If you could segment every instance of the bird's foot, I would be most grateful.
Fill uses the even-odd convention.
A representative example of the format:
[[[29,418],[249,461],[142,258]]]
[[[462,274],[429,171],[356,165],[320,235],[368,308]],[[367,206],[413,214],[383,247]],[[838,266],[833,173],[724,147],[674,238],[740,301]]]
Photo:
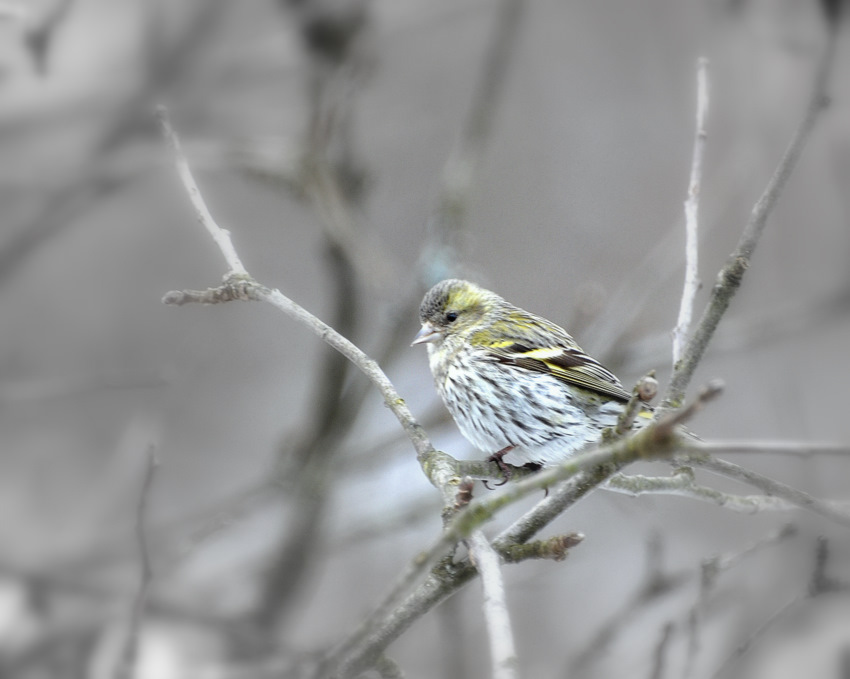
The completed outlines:
[[[503,480],[495,485],[498,487],[506,484],[512,478],[512,469],[503,460],[505,455],[516,447],[513,445],[508,445],[487,458],[487,462],[495,462],[503,474]],[[492,490],[487,480],[483,480],[482,483],[488,490]]]

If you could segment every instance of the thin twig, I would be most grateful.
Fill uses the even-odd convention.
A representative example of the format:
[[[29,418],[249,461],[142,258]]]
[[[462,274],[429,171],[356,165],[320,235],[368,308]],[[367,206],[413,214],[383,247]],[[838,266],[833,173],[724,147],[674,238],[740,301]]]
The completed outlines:
[[[739,551],[728,554],[722,554],[703,560],[700,569],[700,581],[699,594],[689,613],[687,623],[688,636],[685,666],[682,676],[687,677],[692,675],[700,647],[699,636],[709,597],[714,590],[720,575],[734,567],[748,557],[769,546],[777,544],[796,535],[798,531],[794,524],[786,524],[779,529],[756,541]]]
[[[764,476],[739,465],[703,454],[694,454],[685,456],[679,460],[684,464],[697,466],[729,478],[738,480],[758,488],[768,495],[775,496],[802,508],[829,519],[845,527],[850,527],[850,511],[827,501],[822,500],[788,485]]]
[[[153,575],[152,565],[146,537],[147,507],[155,472],[159,464],[152,447],[148,450],[147,465],[137,507],[135,530],[141,564],[140,581],[138,591],[134,600],[125,642],[114,675],[114,679],[129,679],[134,676],[142,621],[144,616]]]
[[[177,135],[167,122],[164,110],[161,106],[158,113],[178,173],[195,207],[198,219],[219,247],[231,270],[222,286],[204,291],[169,291],[163,298],[163,303],[179,305],[187,303],[216,303],[234,300],[246,300],[265,301],[308,328],[321,339],[345,356],[367,376],[381,394],[387,407],[393,412],[410,439],[429,480],[441,490],[459,482],[453,466],[454,458],[434,450],[426,434],[379,365],[349,340],[276,289],[270,289],[256,282],[246,271],[234,249],[229,237],[213,220],[195,183],[179,144]]]
[[[768,218],[784,189],[826,101],[828,83],[835,55],[837,27],[832,23],[828,30],[828,39],[815,76],[813,90],[805,115],[762,195],[756,203],[735,249],[719,273],[709,302],[694,333],[688,343],[683,357],[677,364],[662,403],[662,409],[679,406],[696,369],[719,323],[741,283]]]
[[[579,654],[569,661],[562,672],[563,676],[581,676],[590,675],[588,671],[607,651],[616,637],[633,625],[634,618],[656,601],[686,584],[693,577],[693,573],[686,569],[669,572],[663,568],[662,559],[663,544],[655,533],[647,542],[647,566],[642,585],[620,606],[596,632]]]
[[[786,616],[805,601],[805,595],[799,593],[788,601],[766,620],[746,639],[741,643],[737,645],[732,653],[720,666],[712,676],[712,679],[718,679],[728,673],[747,653],[756,642],[764,636],[780,620]]]
[[[819,456],[833,456],[850,458],[850,445],[841,443],[770,440],[759,441],[731,440],[711,440],[699,442],[697,446],[700,451],[710,454],[742,454],[754,453],[763,454],[767,453],[808,458]]]
[[[672,348],[674,368],[682,356],[685,343],[689,331],[696,295],[700,286],[698,271],[698,220],[704,151],[707,137],[706,123],[708,107],[708,59],[700,57],[697,64],[697,104],[695,136],[687,199],[684,204],[686,241],[685,250],[685,278],[678,318],[672,334]]]
[[[161,131],[169,147],[175,167],[188,195],[194,209],[198,222],[206,229],[221,251],[230,269],[228,275],[249,275],[234,248],[228,231],[218,226],[208,208],[195,181],[185,155],[182,150],[179,139],[170,123],[167,112],[164,106],[157,106],[156,115]]]
[[[647,495],[672,495],[715,504],[729,510],[749,514],[759,513],[765,511],[786,511],[795,508],[795,505],[781,498],[763,495],[735,495],[697,484],[692,471],[688,468],[680,468],[674,475],[665,477],[652,477],[641,475],[626,475],[621,473],[612,476],[602,488],[634,496]]]
[[[475,530],[466,541],[470,552],[470,557],[480,575],[483,591],[483,603],[484,615],[489,637],[493,679],[518,679],[518,662],[507,604],[499,557],[481,530]]]
[[[583,651],[570,662],[563,674],[568,677],[579,673],[586,674],[589,667],[604,654],[616,637],[624,631],[635,628],[634,618],[651,604],[670,593],[681,588],[700,576],[704,582],[709,572],[714,580],[721,574],[740,564],[743,560],[768,546],[778,544],[796,534],[796,528],[790,524],[737,551],[719,554],[702,562],[699,567],[666,572],[661,566],[660,542],[649,540],[647,546],[647,569],[641,586],[621,607],[617,609],[594,635]],[[688,628],[692,635],[696,633],[696,624],[691,624]],[[697,605],[702,606],[705,602],[701,598]],[[691,615],[690,622],[696,619]]]
[[[826,593],[847,592],[848,586],[844,583],[836,581],[826,575],[827,562],[829,557],[828,543],[825,538],[819,537],[816,544],[814,564],[807,591],[794,597],[772,615],[761,623],[743,642],[737,645],[733,651],[721,665],[713,676],[716,679],[725,675],[741,661],[742,657],[780,621],[807,601]]]

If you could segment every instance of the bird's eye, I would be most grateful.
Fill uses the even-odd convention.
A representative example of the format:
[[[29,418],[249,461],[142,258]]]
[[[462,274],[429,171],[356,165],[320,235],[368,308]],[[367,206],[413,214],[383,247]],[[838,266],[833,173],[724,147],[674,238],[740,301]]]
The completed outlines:
[[[451,311],[446,313],[445,317],[446,321],[450,323],[455,321],[458,317],[458,313],[454,311]]]

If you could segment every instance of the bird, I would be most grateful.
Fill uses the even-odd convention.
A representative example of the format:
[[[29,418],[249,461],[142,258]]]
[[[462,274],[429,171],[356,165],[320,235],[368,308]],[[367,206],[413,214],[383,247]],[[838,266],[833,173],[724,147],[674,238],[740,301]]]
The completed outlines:
[[[605,428],[614,427],[630,396],[616,376],[591,356],[559,325],[514,305],[493,292],[467,280],[449,279],[437,283],[424,295],[419,311],[420,328],[411,345],[425,344],[436,389],[465,439],[498,463],[509,479],[509,470],[505,463],[536,468],[555,465],[599,441]],[[639,426],[652,418],[651,406],[642,403],[637,421]]]

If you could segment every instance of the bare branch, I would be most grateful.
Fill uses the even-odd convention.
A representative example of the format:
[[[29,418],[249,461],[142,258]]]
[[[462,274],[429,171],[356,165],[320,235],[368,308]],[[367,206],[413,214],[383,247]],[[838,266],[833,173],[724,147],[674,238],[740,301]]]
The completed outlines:
[[[845,527],[850,527],[850,511],[833,503],[819,499],[793,487],[757,473],[741,466],[704,454],[693,454],[684,456],[677,460],[685,464],[697,466],[729,478],[738,480],[758,488],[768,495],[775,496],[797,506],[829,519]],[[698,446],[693,446],[694,450],[698,450]]]
[[[217,244],[231,269],[221,287],[201,292],[193,291],[170,291],[163,298],[163,303],[180,305],[190,302],[215,303],[234,300],[246,300],[265,301],[308,328],[321,339],[345,356],[367,376],[378,389],[387,405],[401,424],[414,446],[421,464],[432,484],[442,490],[457,484],[459,480],[455,471],[453,457],[435,451],[426,434],[379,365],[349,340],[276,289],[270,289],[256,282],[246,271],[234,249],[227,233],[216,225],[188,169],[188,163],[180,150],[178,137],[170,125],[166,125],[167,117],[160,106],[158,115],[181,179],[196,209],[196,216]]]
[[[733,511],[750,514],[766,511],[786,511],[796,507],[789,502],[777,497],[758,495],[743,496],[723,492],[696,483],[691,468],[684,467],[677,470],[672,477],[651,477],[640,475],[631,475],[617,474],[611,477],[602,488],[634,496],[645,495],[674,495],[711,503]]]
[[[147,543],[146,530],[147,505],[156,469],[159,463],[155,456],[153,446],[148,451],[147,467],[138,502],[135,529],[141,564],[141,571],[139,587],[132,609],[125,643],[114,674],[115,679],[129,679],[134,676],[142,621],[144,616],[153,575],[152,565]]]
[[[848,584],[831,579],[826,573],[826,569],[829,556],[828,541],[824,538],[819,536],[815,548],[814,566],[807,591],[795,596],[757,627],[743,643],[738,644],[732,652],[713,675],[714,679],[728,675],[740,662],[744,655],[781,620],[789,616],[791,612],[795,611],[806,602],[824,593],[844,592],[848,591]],[[741,675],[739,671],[735,676]]]
[[[850,445],[830,442],[815,442],[771,440],[760,441],[730,440],[713,440],[698,442],[697,446],[700,451],[709,454],[719,454],[754,453],[763,454],[768,453],[808,458],[820,456],[833,456],[850,458]]]
[[[696,369],[719,323],[741,283],[768,218],[784,189],[826,101],[828,83],[835,55],[837,27],[830,24],[827,42],[816,72],[812,94],[804,117],[762,195],[756,203],[735,249],[719,273],[709,302],[692,337],[688,343],[683,358],[677,363],[661,408],[675,407],[680,403]]]
[[[401,633],[410,620],[396,621],[398,611],[415,614],[404,602],[392,610],[392,604],[415,583],[417,578],[459,541],[465,539],[502,509],[536,491],[556,485],[560,481],[572,479],[564,488],[546,498],[520,520],[497,536],[491,543],[499,553],[518,543],[525,542],[569,505],[594,488],[618,468],[639,459],[659,459],[679,449],[679,437],[675,430],[676,426],[694,414],[702,405],[720,392],[720,386],[715,384],[705,388],[695,402],[675,413],[670,413],[651,423],[632,436],[599,446],[506,487],[497,495],[471,502],[448,523],[439,539],[427,549],[420,552],[401,574],[377,608],[334,653],[334,662],[351,654],[347,666],[362,670],[382,649],[388,633],[378,631],[391,626],[394,632]],[[431,588],[430,578],[406,600],[410,601]],[[441,587],[440,596],[435,599],[428,598],[432,605],[443,598]]]
[[[29,21],[24,34],[25,43],[30,53],[37,72],[41,75],[47,74],[47,59],[56,31],[66,18],[70,10],[73,0],[53,0],[41,14]]]
[[[657,646],[653,655],[653,664],[649,679],[662,679],[664,675],[664,671],[669,645],[676,627],[672,621],[669,621],[664,624]]]
[[[174,165],[190,199],[198,221],[208,232],[221,251],[229,267],[228,275],[238,275],[247,276],[247,272],[237,254],[230,238],[230,233],[217,225],[205,202],[195,181],[179,140],[169,121],[167,111],[164,106],[158,106],[156,112],[156,116],[171,153]]]
[[[685,260],[685,279],[677,323],[673,330],[672,339],[673,369],[682,357],[685,342],[689,331],[695,299],[700,285],[698,273],[698,219],[704,151],[707,136],[706,123],[708,107],[708,86],[707,81],[708,59],[700,57],[697,66],[697,106],[695,136],[687,200],[685,202],[685,229],[686,233]]]
[[[497,679],[518,679],[518,663],[505,594],[504,582],[502,577],[499,557],[481,530],[475,530],[466,541],[470,552],[470,557],[480,575],[482,581],[484,614],[489,636],[492,668],[492,678]]]
[[[732,568],[749,556],[768,546],[774,545],[796,535],[798,531],[794,524],[788,524],[737,552],[719,555],[703,560],[700,569],[700,586],[698,596],[690,611],[687,621],[687,630],[688,634],[685,663],[683,675],[686,678],[692,675],[697,656],[700,650],[700,643],[699,639],[703,620],[709,597],[714,590],[719,576]]]
[[[585,674],[592,663],[602,656],[617,636],[632,625],[634,618],[651,604],[670,593],[680,589],[701,575],[704,583],[708,573],[713,581],[721,574],[740,564],[745,558],[768,546],[780,543],[796,534],[794,525],[787,525],[738,551],[719,554],[702,562],[698,568],[667,571],[662,567],[662,544],[656,539],[650,539],[647,544],[647,569],[641,586],[609,618],[598,630],[584,649],[569,664],[563,675]],[[698,627],[697,618],[692,613],[688,628],[694,640]],[[693,609],[701,611],[709,590],[704,588],[700,599]]]
[[[732,654],[727,658],[713,675],[713,679],[718,679],[728,674],[728,673],[751,648],[754,644],[766,634],[778,621],[786,616],[793,610],[797,608],[805,599],[804,594],[798,594],[788,601],[766,620],[743,642],[737,645]]]
[[[652,603],[681,587],[691,579],[693,574],[688,569],[668,573],[663,567],[663,545],[658,534],[654,532],[647,541],[647,566],[642,585],[616,611],[597,631],[583,650],[570,661],[562,673],[565,676],[583,676],[598,659],[603,656],[616,637],[629,627],[635,617]]]
[[[469,111],[459,140],[443,169],[440,196],[434,213],[429,222],[429,237],[420,264],[427,288],[434,283],[457,273],[457,253],[461,251],[460,232],[464,222],[476,172],[482,160],[498,108],[498,102],[507,79],[507,74],[519,35],[527,0],[500,0],[496,12],[496,24],[487,47]]]

